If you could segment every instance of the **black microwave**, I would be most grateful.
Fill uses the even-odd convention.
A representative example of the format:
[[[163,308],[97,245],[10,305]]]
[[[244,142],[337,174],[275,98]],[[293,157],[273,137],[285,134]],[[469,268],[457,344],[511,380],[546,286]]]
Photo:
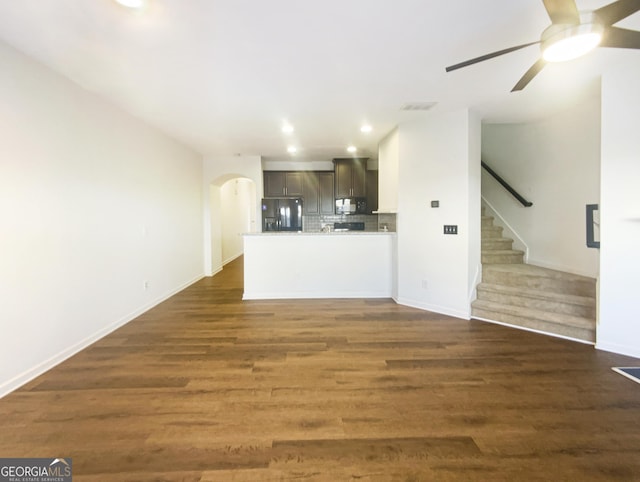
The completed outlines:
[[[352,215],[357,214],[367,214],[367,205],[366,198],[338,198],[335,202],[335,213],[340,215],[344,214],[348,214]]]

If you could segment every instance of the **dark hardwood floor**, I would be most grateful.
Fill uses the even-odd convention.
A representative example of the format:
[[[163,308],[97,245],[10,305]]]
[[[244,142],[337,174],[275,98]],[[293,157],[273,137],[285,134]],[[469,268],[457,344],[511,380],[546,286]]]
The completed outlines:
[[[640,480],[640,386],[612,371],[611,366],[640,365],[640,361],[599,351],[589,346],[475,321],[471,322],[399,306],[389,300],[314,300],[242,302],[242,259],[229,264],[222,273],[197,283],[0,401],[0,457],[73,457],[74,479],[80,481],[450,481],[535,481]]]

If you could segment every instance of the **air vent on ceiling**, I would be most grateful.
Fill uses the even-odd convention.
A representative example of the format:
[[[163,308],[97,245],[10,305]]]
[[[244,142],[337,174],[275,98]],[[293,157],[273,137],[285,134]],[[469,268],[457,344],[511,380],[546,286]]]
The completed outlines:
[[[429,110],[436,105],[436,102],[409,102],[402,105],[401,110],[406,111],[425,111]]]

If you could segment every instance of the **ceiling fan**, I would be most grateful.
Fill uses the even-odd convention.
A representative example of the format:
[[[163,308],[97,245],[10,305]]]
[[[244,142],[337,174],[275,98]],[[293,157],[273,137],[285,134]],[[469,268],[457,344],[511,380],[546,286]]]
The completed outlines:
[[[512,47],[487,54],[447,67],[448,72],[500,56],[536,44],[541,44],[542,56],[523,76],[513,88],[512,92],[521,90],[543,69],[547,62],[557,62],[576,58],[598,46],[619,48],[640,49],[640,31],[624,29],[612,26],[616,23],[640,10],[640,0],[618,0],[593,11],[579,12],[574,0],[542,0],[552,23],[542,33],[540,40]]]

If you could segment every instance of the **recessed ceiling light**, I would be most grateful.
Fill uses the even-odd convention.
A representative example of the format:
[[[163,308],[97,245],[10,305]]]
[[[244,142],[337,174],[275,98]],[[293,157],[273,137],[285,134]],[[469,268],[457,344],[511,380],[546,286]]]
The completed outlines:
[[[358,149],[354,146],[349,146],[348,148],[347,146],[347,151],[351,153],[355,153],[357,150]]]
[[[292,154],[296,153],[297,152],[297,148],[294,146],[289,146],[287,149],[288,152]]]
[[[287,123],[284,123],[282,127],[282,132],[286,134],[288,134],[293,133],[294,129],[295,128],[291,125]]]
[[[368,133],[372,131],[372,126],[370,125],[364,125],[359,129],[364,133]]]
[[[114,0],[119,4],[129,8],[138,9],[142,8],[145,4],[145,0]]]

